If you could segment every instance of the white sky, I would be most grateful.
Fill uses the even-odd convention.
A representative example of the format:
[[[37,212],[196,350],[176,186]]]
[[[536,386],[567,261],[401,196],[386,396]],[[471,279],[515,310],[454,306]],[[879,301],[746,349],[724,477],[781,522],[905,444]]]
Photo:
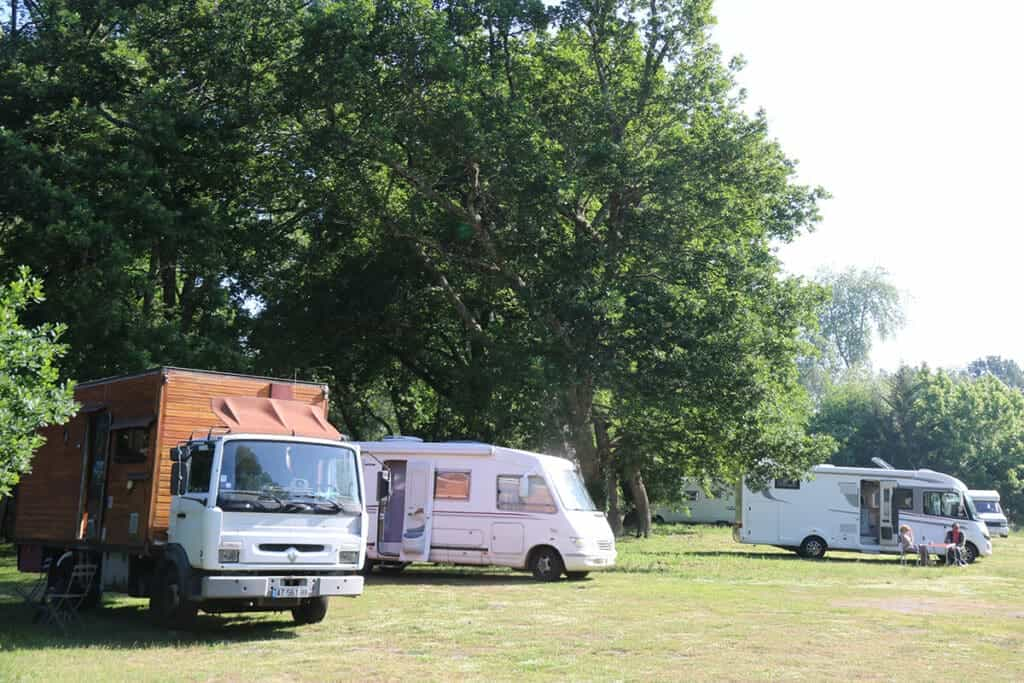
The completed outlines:
[[[742,53],[748,63],[738,78],[748,92],[748,106],[767,110],[771,134],[799,164],[801,182],[824,186],[834,197],[822,205],[823,219],[816,232],[779,251],[789,272],[812,276],[819,268],[884,267],[905,295],[908,324],[893,340],[876,346],[873,358],[876,369],[894,369],[901,362],[955,368],[984,355],[1003,355],[1024,364],[1024,317],[1017,308],[1022,270],[1020,188],[1024,148],[1022,118],[1024,63],[1020,33],[1024,23],[1024,2],[985,0],[967,3],[910,1],[715,0],[719,24],[713,33],[726,58]]]

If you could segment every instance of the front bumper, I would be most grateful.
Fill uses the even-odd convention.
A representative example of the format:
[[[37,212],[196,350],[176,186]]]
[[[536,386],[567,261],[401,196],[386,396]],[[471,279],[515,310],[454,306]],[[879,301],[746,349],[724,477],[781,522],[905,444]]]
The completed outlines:
[[[596,571],[609,569],[614,567],[617,554],[615,551],[595,553],[588,553],[564,554],[563,559],[565,566],[565,570],[573,572],[580,571]]]
[[[363,594],[363,576],[321,576],[317,577],[303,576],[296,577],[286,576],[207,576],[202,578],[200,599],[257,599],[264,598],[277,599],[340,596],[354,597]]]

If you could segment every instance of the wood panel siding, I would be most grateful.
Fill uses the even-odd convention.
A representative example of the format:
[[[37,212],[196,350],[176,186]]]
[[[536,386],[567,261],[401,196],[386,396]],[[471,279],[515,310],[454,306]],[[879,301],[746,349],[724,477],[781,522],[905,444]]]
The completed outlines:
[[[170,504],[170,449],[191,436],[205,435],[211,428],[220,426],[211,406],[212,398],[242,396],[279,396],[287,384],[294,400],[317,406],[327,416],[327,393],[323,385],[173,368],[160,368],[138,375],[87,382],[76,387],[75,399],[83,407],[64,427],[50,427],[41,431],[47,440],[33,460],[33,469],[20,480],[15,528],[16,542],[45,542],[60,546],[79,542],[83,526],[83,460],[87,444],[90,416],[101,410],[109,411],[115,425],[129,423],[136,429],[150,417],[148,448],[143,462],[117,462],[114,458],[113,429],[108,445],[108,462],[101,539],[93,545],[144,548],[148,543],[166,541]],[[137,528],[132,534],[132,514],[137,515]]]
[[[32,472],[21,479],[18,496],[19,508],[16,521],[15,538],[72,543],[79,538],[83,524],[81,512],[83,504],[83,463],[87,444],[90,416],[101,410],[108,410],[114,420],[156,415],[161,383],[160,372],[155,372],[79,385],[75,391],[75,399],[82,408],[64,427],[51,427],[43,430],[46,442],[33,459]],[[131,539],[127,534],[129,514],[136,511],[144,520],[149,506],[148,487],[134,485],[131,491],[126,490],[129,476],[147,476],[154,464],[152,445],[155,441],[151,432],[150,440],[151,448],[144,463],[130,464],[116,463],[108,452],[106,497],[101,528],[106,528],[107,543],[141,544],[145,538]]]

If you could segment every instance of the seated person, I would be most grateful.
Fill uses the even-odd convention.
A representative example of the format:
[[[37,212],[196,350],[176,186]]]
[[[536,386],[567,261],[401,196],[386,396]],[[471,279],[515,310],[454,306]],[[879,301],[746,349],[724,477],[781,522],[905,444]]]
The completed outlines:
[[[947,549],[946,558],[947,564],[956,564],[962,566],[966,565],[963,554],[963,549],[965,542],[965,538],[960,528],[958,523],[954,523],[950,531],[948,531],[945,538],[945,543],[955,546]]]
[[[899,546],[903,554],[909,554],[920,553],[923,564],[927,564],[927,546],[919,546],[915,543],[912,529],[908,525],[904,524],[899,526]]]

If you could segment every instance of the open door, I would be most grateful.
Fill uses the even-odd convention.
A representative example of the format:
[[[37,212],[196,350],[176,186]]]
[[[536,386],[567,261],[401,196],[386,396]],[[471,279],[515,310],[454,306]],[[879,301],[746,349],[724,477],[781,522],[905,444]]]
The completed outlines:
[[[405,511],[400,558],[403,562],[424,561],[429,560],[433,510],[433,488],[434,466],[432,462],[423,460],[409,460],[407,464],[405,488]]]
[[[895,481],[880,481],[879,538],[879,545],[893,547],[897,545],[898,536],[896,527],[897,523],[896,509],[894,496],[897,485]]]
[[[109,412],[104,411],[90,414],[83,471],[83,489],[82,516],[79,529],[79,539],[105,541],[102,529],[103,515],[106,508],[106,489],[108,465],[108,451],[111,416]]]

